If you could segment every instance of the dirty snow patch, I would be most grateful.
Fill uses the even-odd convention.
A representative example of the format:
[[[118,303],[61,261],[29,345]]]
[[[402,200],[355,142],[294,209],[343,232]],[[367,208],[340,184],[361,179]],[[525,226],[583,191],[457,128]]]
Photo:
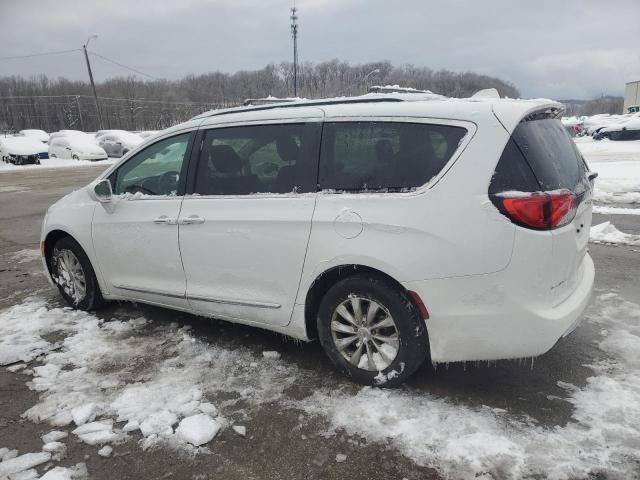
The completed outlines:
[[[191,334],[189,326],[181,327],[176,323],[169,324],[157,323],[121,312],[114,318],[105,321],[87,313],[65,308],[49,308],[42,300],[31,299],[0,312],[0,354],[4,363],[33,360],[37,356],[40,364],[25,372],[33,377],[26,385],[39,393],[39,401],[24,413],[23,417],[36,422],[45,422],[55,427],[78,425],[72,433],[82,441],[92,445],[102,445],[118,441],[133,433],[144,436],[143,449],[161,444],[181,448],[191,448],[173,431],[183,418],[201,415],[216,422],[219,429],[228,425],[221,413],[241,411],[244,415],[249,408],[280,399],[285,390],[297,380],[299,370],[276,359],[250,367],[262,355],[245,348],[226,348],[198,339]],[[41,337],[51,333],[65,338],[53,344]],[[225,392],[225,399],[218,403],[209,401],[219,392]],[[211,432],[211,423],[207,422],[207,432]],[[56,441],[54,434],[46,440]]]
[[[35,261],[41,261],[42,257],[39,249],[24,249],[11,254],[11,261],[20,264]]]
[[[640,245],[640,235],[624,233],[619,231],[611,222],[607,221],[591,227],[590,234],[590,241],[594,243],[599,243],[617,245],[621,245],[636,246]]]
[[[515,417],[505,410],[486,407],[473,408],[419,391],[406,390],[384,390],[368,387],[363,388],[355,395],[334,391],[322,390],[295,404],[310,413],[325,416],[330,420],[333,432],[343,430],[350,434],[391,445],[418,463],[438,469],[447,478],[471,479],[484,478],[552,478],[557,480],[592,477],[617,478],[636,478],[640,455],[640,307],[614,294],[606,294],[597,299],[591,321],[599,326],[604,338],[598,344],[603,359],[590,367],[595,371],[583,388],[573,387],[567,390],[567,400],[574,408],[572,420],[564,426],[544,427],[529,418]]]

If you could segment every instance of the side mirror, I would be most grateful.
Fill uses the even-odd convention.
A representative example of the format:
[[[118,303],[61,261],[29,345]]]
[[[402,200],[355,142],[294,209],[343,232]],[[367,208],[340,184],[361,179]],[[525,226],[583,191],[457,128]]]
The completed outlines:
[[[94,187],[94,192],[96,200],[102,203],[107,203],[111,202],[113,198],[113,194],[110,181],[108,179],[104,179],[97,183]]]

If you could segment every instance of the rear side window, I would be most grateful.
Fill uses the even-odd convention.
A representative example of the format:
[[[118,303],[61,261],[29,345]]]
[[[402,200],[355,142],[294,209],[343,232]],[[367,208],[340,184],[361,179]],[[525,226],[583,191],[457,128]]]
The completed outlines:
[[[418,123],[380,122],[337,122],[324,124],[319,173],[319,184],[321,189],[331,189],[356,192],[381,190],[402,191],[422,186],[441,171],[458,147],[468,130],[461,127]]]
[[[221,128],[209,130],[205,135],[196,173],[195,193],[203,195],[246,195],[254,193],[294,193],[309,192],[315,190],[317,158],[320,125],[312,123],[292,123]]]
[[[543,118],[521,122],[512,134],[512,139],[520,153],[526,160],[538,183],[538,190],[549,191],[567,189],[577,194],[581,194],[589,187],[586,179],[584,162],[573,141],[558,119]],[[518,155],[516,151],[512,150],[515,159]],[[505,150],[505,154],[510,153]]]

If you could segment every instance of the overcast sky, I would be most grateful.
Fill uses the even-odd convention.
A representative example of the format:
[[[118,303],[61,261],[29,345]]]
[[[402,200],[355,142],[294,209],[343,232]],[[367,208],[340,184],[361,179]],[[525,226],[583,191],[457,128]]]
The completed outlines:
[[[513,83],[525,97],[543,96],[557,99],[592,98],[603,94],[622,95],[625,81],[640,80],[640,0],[296,0],[300,15],[299,60],[316,62],[336,58],[354,63],[388,60],[395,64],[410,63],[435,69],[468,70],[500,77]],[[261,68],[268,63],[291,59],[291,43],[288,14],[291,0],[0,0],[0,57],[79,48],[89,35],[96,33],[100,37],[89,45],[90,49],[153,76],[173,79],[192,73]],[[52,56],[0,61],[0,76],[45,73],[52,77],[86,79],[84,60],[80,52]],[[132,73],[95,57],[92,61],[96,80]]]

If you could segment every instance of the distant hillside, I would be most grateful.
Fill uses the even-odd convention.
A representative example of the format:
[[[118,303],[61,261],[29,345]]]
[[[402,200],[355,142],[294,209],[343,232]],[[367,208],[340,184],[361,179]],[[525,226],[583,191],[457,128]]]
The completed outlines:
[[[604,96],[599,98],[591,100],[578,100],[574,99],[566,100],[557,100],[567,106],[567,115],[570,116],[591,115],[601,113],[619,114],[622,113],[625,98],[616,96]]]
[[[104,128],[121,128],[130,130],[163,128],[185,120],[205,110],[241,104],[246,98],[258,98],[270,95],[284,97],[293,96],[293,65],[288,62],[270,64],[259,70],[230,73],[216,72],[200,75],[189,75],[179,80],[140,80],[134,77],[109,79],[96,85],[103,119],[102,126],[98,124],[96,109],[89,82],[48,78],[44,75],[27,79],[16,76],[0,78],[0,127],[9,129],[38,128],[50,131],[66,128],[78,128],[88,131]],[[469,96],[481,89],[496,88],[501,95],[516,98],[521,97],[515,86],[501,79],[471,72],[434,71],[428,68],[409,65],[395,66],[386,61],[354,65],[336,59],[316,64],[308,62],[301,64],[298,71],[298,97],[314,98],[362,94],[373,84],[394,84],[428,90],[448,96],[457,97]]]

